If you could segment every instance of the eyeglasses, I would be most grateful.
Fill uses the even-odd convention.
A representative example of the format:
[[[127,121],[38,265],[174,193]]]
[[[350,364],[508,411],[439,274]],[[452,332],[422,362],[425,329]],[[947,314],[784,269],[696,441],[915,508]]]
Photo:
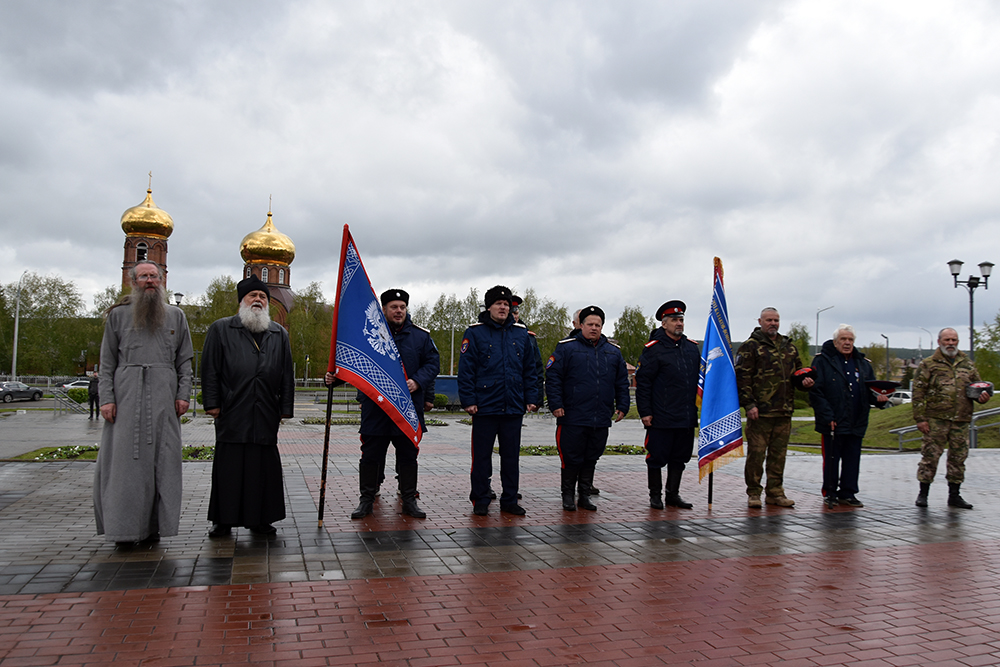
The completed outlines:
[[[135,279],[137,283],[138,282],[151,282],[160,280],[160,276],[157,274],[145,274],[143,275],[137,275]]]

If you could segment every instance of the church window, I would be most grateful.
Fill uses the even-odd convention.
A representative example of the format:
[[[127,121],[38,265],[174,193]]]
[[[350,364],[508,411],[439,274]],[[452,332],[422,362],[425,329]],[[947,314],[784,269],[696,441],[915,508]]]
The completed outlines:
[[[284,283],[285,285],[285,273],[284,269],[279,269],[279,274],[278,283],[283,285]]]
[[[265,267],[261,269],[261,280],[266,283],[268,280],[268,269],[269,268]]]
[[[146,261],[148,257],[148,245],[144,242],[139,242],[136,246],[136,263]]]

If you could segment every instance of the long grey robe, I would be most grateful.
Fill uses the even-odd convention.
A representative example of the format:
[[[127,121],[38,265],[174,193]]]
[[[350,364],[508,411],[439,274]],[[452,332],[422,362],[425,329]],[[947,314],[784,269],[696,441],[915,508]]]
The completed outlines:
[[[105,422],[94,480],[94,499],[97,533],[106,535],[109,541],[139,541],[157,533],[162,536],[177,536],[182,492],[181,455],[181,429],[175,406],[175,400],[189,401],[192,383],[192,342],[184,313],[176,306],[167,306],[164,327],[154,332],[133,329],[131,306],[123,304],[109,312],[102,341],[99,385],[101,405],[116,404],[115,423]]]

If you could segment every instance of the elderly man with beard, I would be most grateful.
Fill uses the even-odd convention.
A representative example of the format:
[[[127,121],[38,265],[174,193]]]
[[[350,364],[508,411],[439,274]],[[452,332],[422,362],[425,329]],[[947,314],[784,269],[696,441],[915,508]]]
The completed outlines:
[[[203,399],[204,411],[215,418],[216,442],[208,517],[214,524],[209,534],[213,538],[229,535],[233,526],[244,526],[256,534],[268,536],[277,533],[272,523],[286,518],[281,463],[277,446],[277,436],[280,420],[293,416],[294,394],[293,367],[288,332],[269,318],[269,288],[258,277],[252,276],[238,283],[239,314],[215,321],[207,333],[202,360]]]
[[[958,349],[959,338],[956,329],[946,328],[939,331],[938,348],[932,356],[922,361],[914,378],[912,403],[914,420],[923,437],[921,450],[922,458],[918,466],[917,478],[920,484],[920,491],[915,503],[917,507],[927,507],[929,488],[934,479],[944,447],[948,447],[946,479],[949,487],[948,506],[972,510],[973,505],[965,501],[960,494],[960,487],[964,480],[965,464],[969,449],[968,435],[973,409],[973,399],[983,403],[989,400],[990,394],[983,390],[976,399],[967,397],[966,389],[969,385],[981,381],[978,372],[970,359]]]
[[[99,391],[102,416],[105,420],[94,480],[94,499],[97,533],[116,543],[123,544],[177,535],[182,492],[180,416],[188,410],[192,379],[192,345],[186,318],[181,310],[166,303],[160,267],[150,262],[139,262],[129,272],[133,291],[107,312],[101,351]]]

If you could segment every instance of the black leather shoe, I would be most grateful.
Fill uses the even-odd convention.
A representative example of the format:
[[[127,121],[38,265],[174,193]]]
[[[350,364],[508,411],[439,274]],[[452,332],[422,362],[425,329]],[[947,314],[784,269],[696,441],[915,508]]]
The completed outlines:
[[[650,496],[650,507],[654,509],[660,510],[664,510],[664,504],[659,494],[654,495],[652,493]]]
[[[582,509],[592,511],[596,511],[597,507],[590,500],[589,496],[585,495],[580,495],[577,500],[577,506]]]
[[[572,492],[567,494],[562,494],[562,506],[565,511],[576,511],[576,506]]]
[[[849,497],[840,499],[840,503],[851,507],[860,508],[864,507],[863,503],[854,496]]]
[[[351,519],[361,519],[372,513],[373,509],[373,502],[368,500],[362,500],[356,509],[351,515]]]
[[[425,512],[420,509],[415,499],[410,499],[402,501],[402,513],[418,519],[423,519],[427,516]]]
[[[513,515],[522,516],[526,514],[525,510],[517,503],[511,504],[501,505],[501,511]]]
[[[489,503],[474,503],[473,513],[478,516],[484,516],[488,515]]]
[[[681,509],[693,509],[693,504],[686,502],[677,494],[664,494],[664,505],[675,507]]]
[[[208,533],[210,538],[226,537],[231,535],[231,526],[220,524],[214,524]]]
[[[262,524],[258,525],[249,527],[250,532],[257,535],[270,536],[275,535],[277,531],[276,528],[269,524]]]

